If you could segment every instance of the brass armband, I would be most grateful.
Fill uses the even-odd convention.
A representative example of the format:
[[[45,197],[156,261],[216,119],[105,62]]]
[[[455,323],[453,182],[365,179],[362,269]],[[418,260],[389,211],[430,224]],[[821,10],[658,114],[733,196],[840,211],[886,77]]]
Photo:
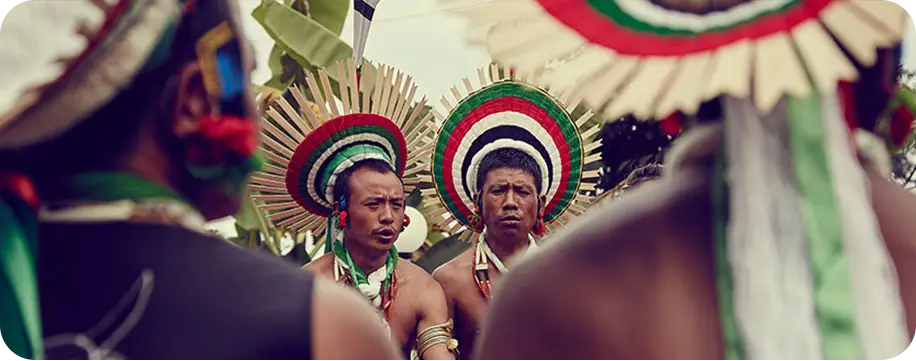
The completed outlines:
[[[418,333],[417,340],[417,355],[422,358],[424,353],[433,346],[440,344],[446,344],[448,351],[456,355],[457,353],[458,341],[452,337],[452,333],[453,323],[451,319],[450,320],[442,324],[431,326]]]

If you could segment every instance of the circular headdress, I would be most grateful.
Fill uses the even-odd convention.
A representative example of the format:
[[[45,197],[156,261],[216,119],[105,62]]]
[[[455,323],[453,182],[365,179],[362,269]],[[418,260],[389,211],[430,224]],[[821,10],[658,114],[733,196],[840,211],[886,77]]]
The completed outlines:
[[[436,136],[430,181],[434,184],[436,193],[430,190],[426,194],[433,204],[440,199],[445,209],[433,214],[443,217],[439,226],[453,233],[465,228],[471,230],[466,237],[482,230],[474,212],[478,167],[484,156],[497,149],[514,148],[531,156],[540,168],[542,179],[534,180],[541,183],[542,196],[546,196],[543,221],[551,228],[564,225],[571,213],[579,214],[584,211],[590,198],[581,192],[595,190],[595,183],[586,179],[599,177],[598,170],[587,170],[586,165],[600,160],[600,154],[591,154],[601,143],[591,141],[601,127],[594,123],[585,133],[579,130],[592,116],[591,112],[584,112],[576,119],[572,115],[578,103],[558,99],[547,91],[524,81],[500,77],[500,69],[493,65],[488,76],[482,68],[478,72],[478,84],[473,86],[470,79],[463,79],[464,92],[457,87],[450,89],[455,99],[441,98],[442,105],[449,111]]]
[[[493,59],[503,65],[514,67],[521,76],[544,71],[547,84],[559,90],[575,90],[592,109],[603,109],[605,119],[613,119],[631,113],[641,119],[661,119],[676,111],[694,115],[702,101],[724,94],[753,99],[759,111],[766,112],[773,108],[782,95],[807,96],[814,90],[824,93],[833,90],[838,80],[855,80],[858,74],[850,56],[866,67],[875,63],[875,48],[889,47],[900,41],[907,22],[905,9],[889,1],[863,0],[707,0],[691,1],[669,0],[502,0],[483,4],[467,0],[441,0],[445,6],[465,14],[477,31],[475,37],[486,44]]]
[[[418,172],[425,169],[422,159],[428,158],[432,150],[432,113],[420,116],[426,102],[412,103],[416,88],[411,78],[385,65],[376,70],[365,64],[359,77],[354,60],[350,59],[345,64],[339,63],[335,68],[338,84],[337,90],[331,84],[327,70],[322,69],[306,78],[311,101],[297,86],[288,90],[296,104],[296,108],[281,95],[262,121],[264,155],[269,161],[264,170],[252,177],[250,189],[258,193],[252,196],[268,214],[270,219],[278,228],[295,231],[312,230],[316,237],[327,225],[322,219],[333,214],[336,200],[332,198],[336,177],[361,160],[376,159],[387,162],[403,180],[408,193],[419,184]]]

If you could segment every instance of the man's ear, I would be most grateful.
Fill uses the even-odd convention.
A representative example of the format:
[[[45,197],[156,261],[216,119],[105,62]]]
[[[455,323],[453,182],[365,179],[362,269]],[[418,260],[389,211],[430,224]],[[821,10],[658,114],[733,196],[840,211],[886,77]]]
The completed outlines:
[[[547,195],[542,195],[538,197],[538,214],[541,214],[546,207],[546,201],[547,203],[546,196]]]
[[[198,131],[199,127],[200,121],[204,116],[212,114],[215,110],[205,86],[201,69],[198,63],[195,61],[185,65],[179,70],[176,87],[174,105],[172,110],[174,122],[171,129],[180,140]]]

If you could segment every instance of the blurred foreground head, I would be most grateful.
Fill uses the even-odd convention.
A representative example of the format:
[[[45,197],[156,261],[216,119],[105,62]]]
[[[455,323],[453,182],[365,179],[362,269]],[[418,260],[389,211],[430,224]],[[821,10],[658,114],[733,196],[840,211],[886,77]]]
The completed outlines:
[[[241,38],[237,6],[228,0],[33,0],[19,4],[5,17],[0,30],[0,62],[3,68],[0,80],[0,231],[6,278],[0,284],[4,307],[0,320],[8,347],[22,357],[43,359],[42,323],[36,293],[37,214],[59,206],[126,201],[140,201],[155,198],[190,204],[209,220],[236,212],[244,180],[254,164],[253,151],[258,146],[248,91],[251,57],[248,46]]]
[[[715,246],[706,248],[716,261],[717,316],[722,326],[716,333],[726,358],[773,359],[892,358],[903,352],[909,341],[895,267],[870,197],[871,180],[857,157],[856,137],[885,136],[888,145],[901,142],[911,132],[916,96],[896,83],[901,41],[909,19],[902,7],[886,0],[732,0],[728,1],[608,0],[600,2],[518,1],[484,5],[466,13],[496,62],[517,68],[519,77],[546,75],[551,85],[582,96],[584,102],[610,120],[630,114],[639,119],[663,119],[664,129],[685,129],[667,156],[662,186],[635,190],[615,219],[597,214],[577,229],[603,230],[568,236],[568,244],[598,245],[652,239],[686,243],[691,240],[685,230],[693,228],[711,232],[693,237]],[[687,193],[673,185],[684,184],[693,174],[695,189],[712,192],[695,200],[691,206],[708,206],[708,212],[685,211],[673,216],[675,196]],[[667,216],[662,226],[647,228],[640,219],[619,214],[648,210]],[[658,264],[685,272],[700,269],[694,261],[710,256],[705,251],[689,256],[691,263]],[[667,197],[636,197],[650,188]],[[627,272],[625,278],[635,285],[642,272]],[[481,358],[510,358],[515,355],[484,354]],[[692,224],[674,222],[695,215]],[[648,235],[629,233],[641,226]],[[577,260],[585,263],[592,253]],[[690,301],[702,299],[691,293]]]
[[[0,42],[5,50],[0,56],[5,71],[0,75],[0,170],[27,176],[35,182],[41,202],[65,202],[81,197],[80,190],[71,191],[70,183],[77,179],[92,181],[117,174],[152,182],[171,191],[200,210],[208,220],[236,212],[243,183],[249,170],[255,165],[252,155],[257,145],[253,103],[249,93],[249,74],[253,66],[250,48],[243,36],[236,3],[226,0],[97,0],[59,1],[33,0],[18,5],[7,15],[0,29]]]

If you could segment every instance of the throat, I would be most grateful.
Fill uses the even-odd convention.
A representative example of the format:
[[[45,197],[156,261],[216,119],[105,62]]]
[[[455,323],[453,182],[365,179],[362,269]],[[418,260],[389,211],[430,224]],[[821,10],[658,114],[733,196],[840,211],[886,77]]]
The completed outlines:
[[[529,240],[527,237],[520,239],[497,239],[488,235],[486,239],[487,245],[501,261],[505,261],[512,257],[515,254],[528,248],[529,244]]]
[[[380,269],[386,265],[389,251],[369,249],[352,244],[344,244],[354,264],[361,270],[368,275]]]

